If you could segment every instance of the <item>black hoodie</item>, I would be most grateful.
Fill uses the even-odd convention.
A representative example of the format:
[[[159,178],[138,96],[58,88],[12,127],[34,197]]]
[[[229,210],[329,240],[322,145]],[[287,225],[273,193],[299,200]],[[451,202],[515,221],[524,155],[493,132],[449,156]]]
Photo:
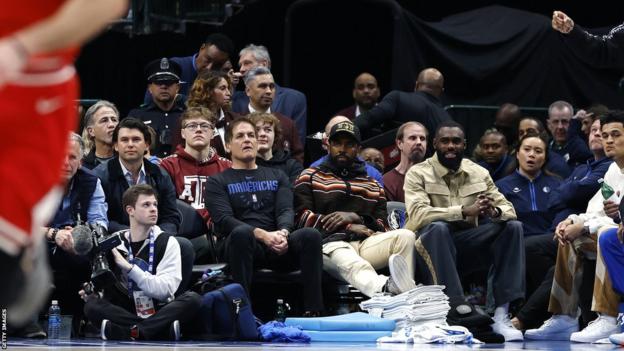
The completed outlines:
[[[292,185],[303,170],[303,166],[297,160],[293,159],[288,151],[281,150],[277,150],[273,152],[273,156],[270,160],[266,160],[258,156],[256,160],[257,165],[271,168],[278,169],[284,172],[289,179]]]

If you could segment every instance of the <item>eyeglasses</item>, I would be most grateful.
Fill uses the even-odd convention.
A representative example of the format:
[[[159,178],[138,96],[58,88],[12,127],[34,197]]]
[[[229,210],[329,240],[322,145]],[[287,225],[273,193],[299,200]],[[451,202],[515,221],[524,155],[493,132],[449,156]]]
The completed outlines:
[[[189,123],[191,124],[187,124],[184,128],[189,130],[192,131],[196,130],[199,128],[203,131],[208,132],[206,131],[213,130],[215,126],[209,123],[203,123],[199,124],[193,123]]]

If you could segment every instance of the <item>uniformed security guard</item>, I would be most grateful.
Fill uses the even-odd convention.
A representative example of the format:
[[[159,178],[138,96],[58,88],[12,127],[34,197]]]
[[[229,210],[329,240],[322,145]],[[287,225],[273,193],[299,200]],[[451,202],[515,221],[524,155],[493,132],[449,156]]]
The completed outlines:
[[[153,60],[145,66],[145,72],[148,84],[147,88],[151,94],[152,98],[151,102],[129,112],[128,116],[134,117],[140,119],[147,125],[152,127],[156,133],[156,140],[151,141],[157,144],[155,150],[155,155],[161,158],[170,155],[174,151],[176,146],[181,140],[179,120],[181,115],[185,111],[184,100],[184,96],[178,94],[180,87],[180,76],[181,68],[179,64],[166,58]]]

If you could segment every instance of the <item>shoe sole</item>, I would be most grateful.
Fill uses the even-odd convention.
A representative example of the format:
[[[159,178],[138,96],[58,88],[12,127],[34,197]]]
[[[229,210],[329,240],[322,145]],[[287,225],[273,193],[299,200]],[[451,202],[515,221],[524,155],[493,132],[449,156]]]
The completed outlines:
[[[504,334],[498,333],[500,334],[505,338],[505,342],[512,341],[510,342],[517,341],[524,341],[524,337],[522,335],[514,337],[513,337],[509,339]]]
[[[410,290],[414,289],[416,286],[413,280],[413,277],[409,277],[407,274],[408,270],[407,262],[402,256],[397,254],[392,254],[389,259],[389,266],[390,274],[394,282],[399,290],[403,293]]]
[[[178,322],[177,320],[173,322],[174,340],[175,341],[180,341],[181,337],[180,328],[179,320]]]
[[[578,343],[592,343],[605,338],[609,338],[609,336],[615,333],[619,332],[619,329],[605,335],[599,336],[601,337],[585,338],[581,337],[572,335],[570,337],[570,341]]]
[[[543,340],[564,341],[570,341],[572,332],[560,332],[551,334],[543,335],[534,335],[525,332],[524,337],[525,339],[536,340]]]
[[[105,319],[103,320],[102,321],[100,333],[101,339],[105,341],[107,340],[105,333],[105,331],[106,325],[109,321]]]
[[[613,335],[609,337],[610,342],[616,345],[624,346],[624,337],[618,333],[617,336]]]

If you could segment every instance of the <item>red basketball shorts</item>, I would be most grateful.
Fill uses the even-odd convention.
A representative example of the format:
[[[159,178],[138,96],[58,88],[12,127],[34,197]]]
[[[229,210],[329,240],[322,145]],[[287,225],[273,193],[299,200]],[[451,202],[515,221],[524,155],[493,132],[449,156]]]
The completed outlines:
[[[33,240],[40,239],[43,232],[40,228],[47,223],[58,208],[63,186],[60,179],[62,163],[67,151],[68,133],[75,129],[77,118],[75,102],[78,96],[78,83],[73,66],[66,66],[60,70],[48,73],[24,74],[13,82],[0,88],[0,249],[14,255],[20,252],[22,248],[31,244]]]

